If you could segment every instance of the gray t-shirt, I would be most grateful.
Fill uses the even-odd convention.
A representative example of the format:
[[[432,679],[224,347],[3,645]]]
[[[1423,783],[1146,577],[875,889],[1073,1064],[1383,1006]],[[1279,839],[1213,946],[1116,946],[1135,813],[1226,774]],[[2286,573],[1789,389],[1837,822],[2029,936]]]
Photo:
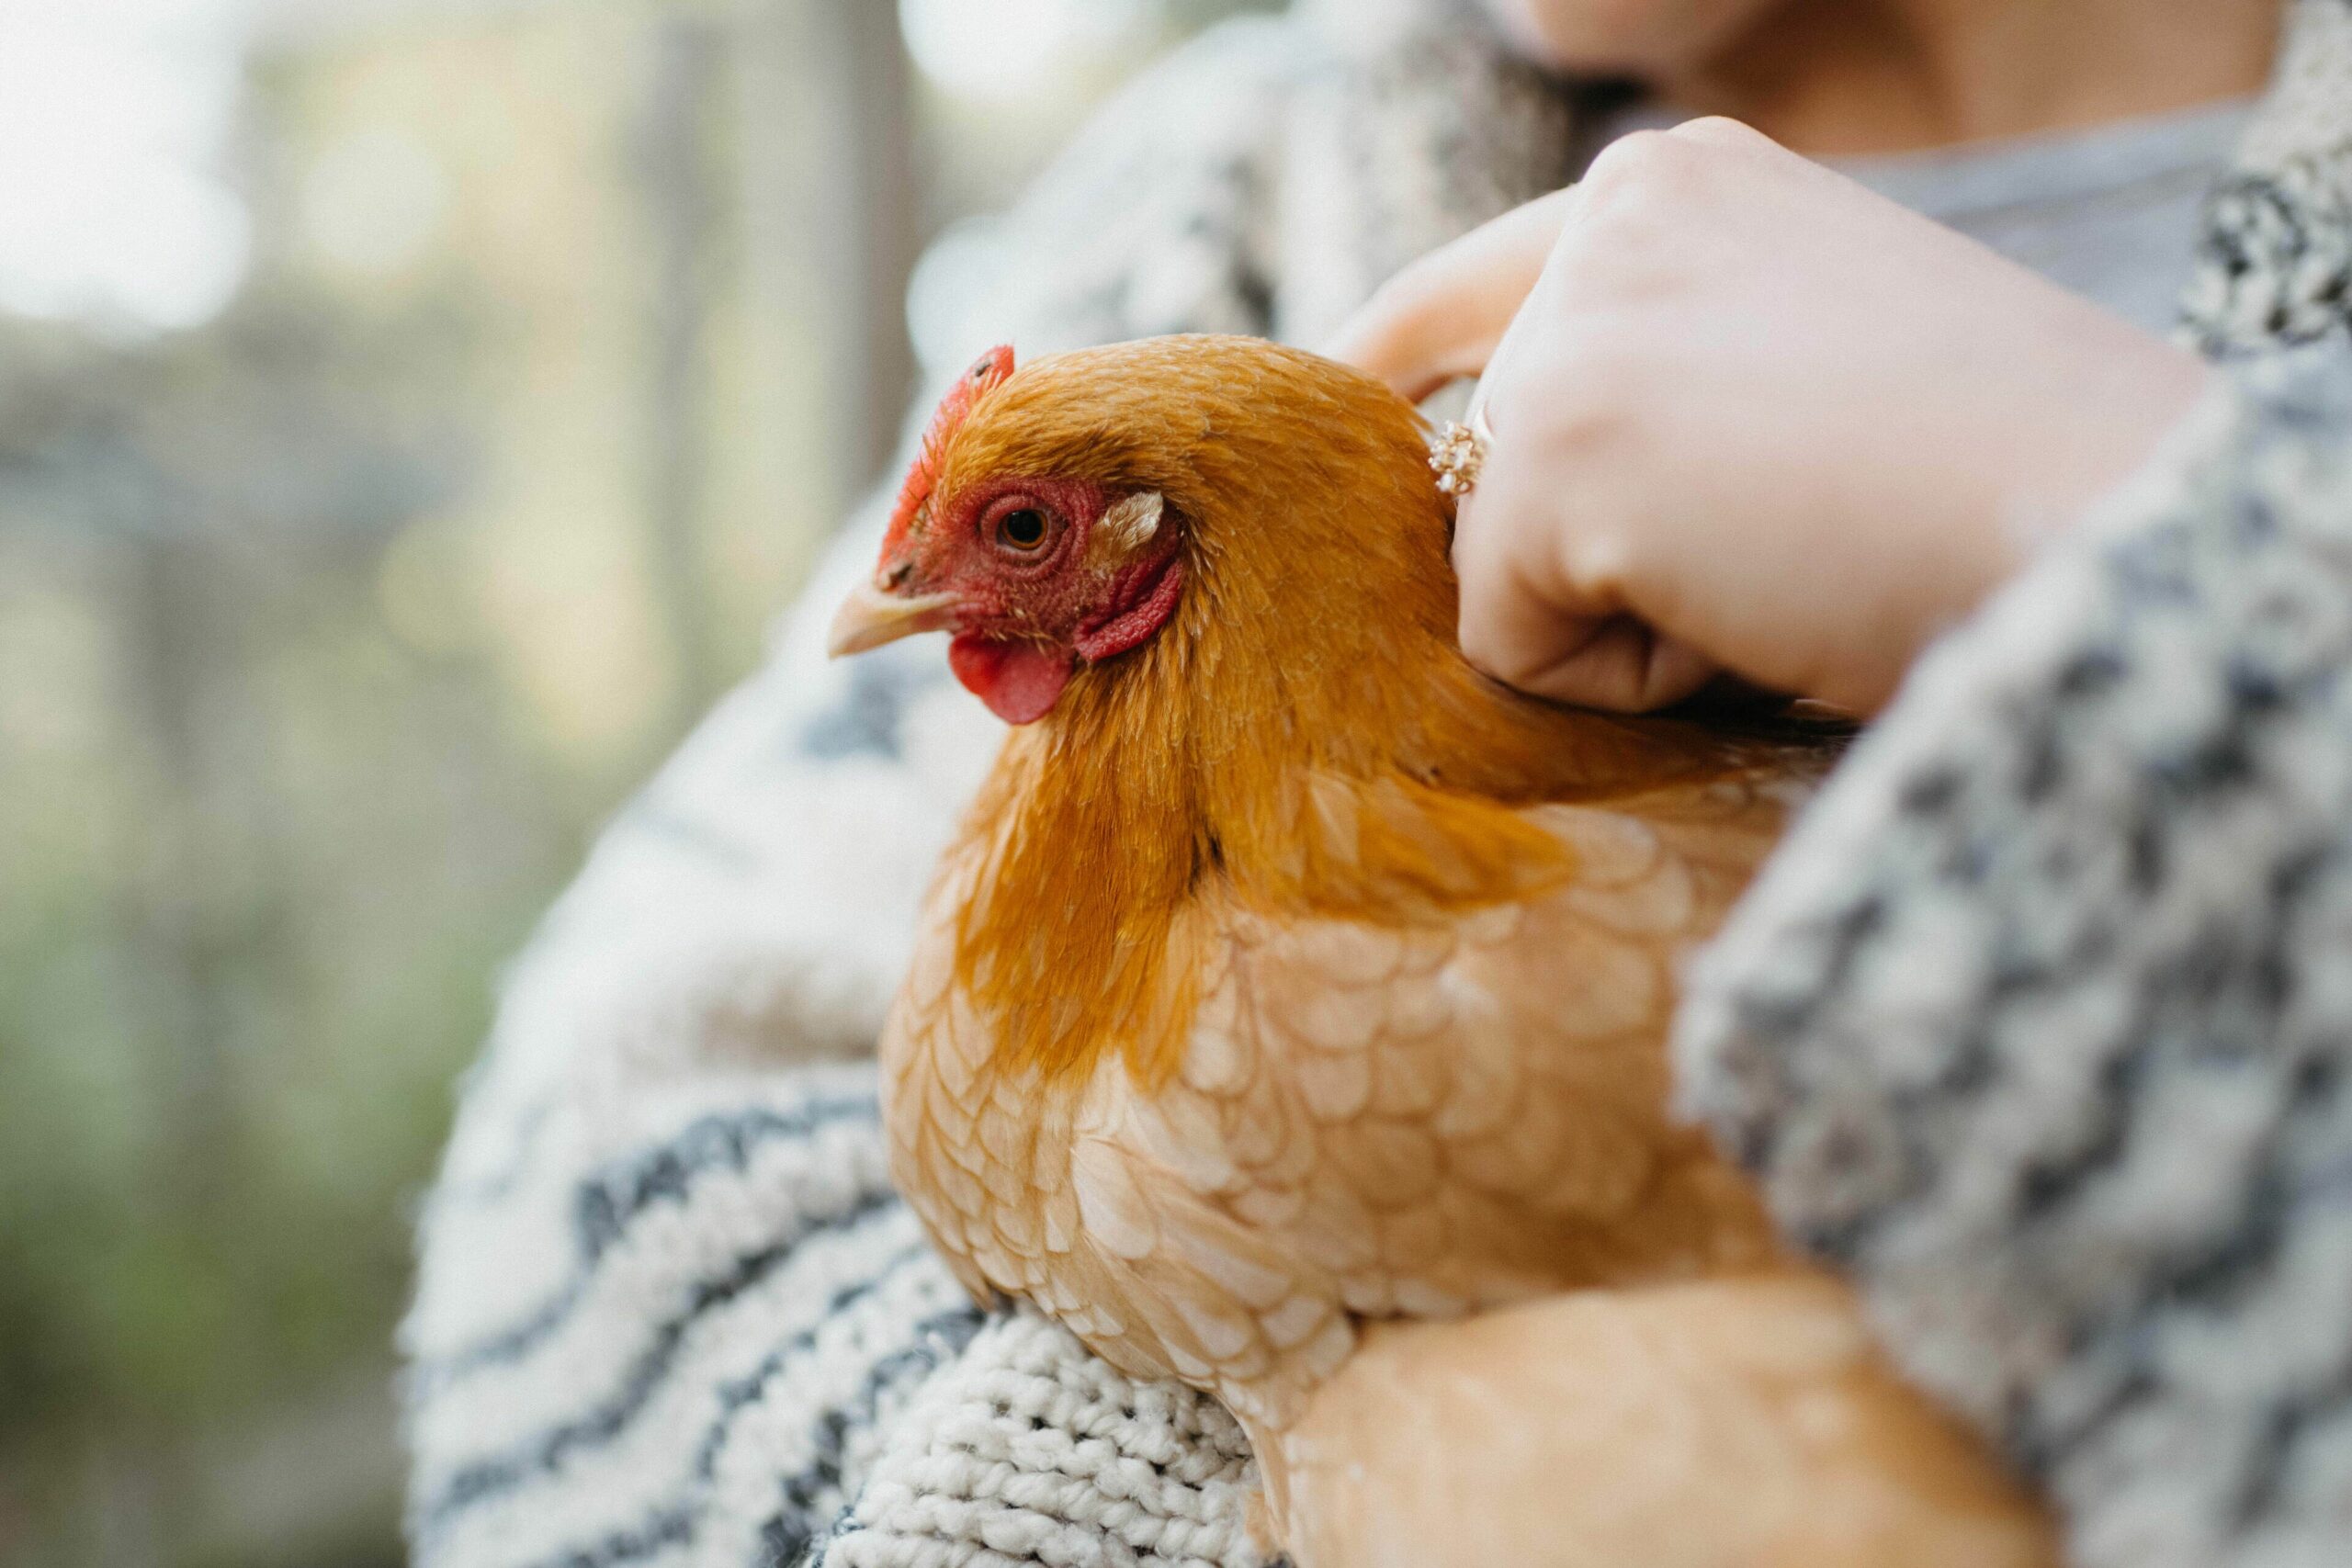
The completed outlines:
[[[2192,266],[2203,200],[2222,172],[2254,107],[2251,100],[2235,100],[2082,130],[2041,135],[1916,153],[1828,161],[1830,165],[1892,198],[1964,234],[2154,332],[2169,332]]]

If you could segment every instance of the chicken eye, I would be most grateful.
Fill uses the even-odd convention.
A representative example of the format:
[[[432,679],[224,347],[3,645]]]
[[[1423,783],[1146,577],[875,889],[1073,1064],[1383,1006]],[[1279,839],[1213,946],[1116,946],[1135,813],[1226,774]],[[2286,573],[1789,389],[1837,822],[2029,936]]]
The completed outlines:
[[[1043,512],[1034,508],[1019,508],[1001,517],[997,526],[1000,539],[1011,548],[1024,552],[1035,551],[1045,542],[1047,533],[1047,523]]]

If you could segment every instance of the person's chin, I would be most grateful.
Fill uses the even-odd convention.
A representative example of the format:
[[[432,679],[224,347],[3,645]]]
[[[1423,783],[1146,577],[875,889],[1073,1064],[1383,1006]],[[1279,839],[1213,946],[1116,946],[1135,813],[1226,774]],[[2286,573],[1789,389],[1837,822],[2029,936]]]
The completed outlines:
[[[1623,76],[1649,80],[1682,70],[1770,8],[1770,0],[1481,0],[1482,7],[1512,51],[1528,61],[1565,74],[1589,77]]]
[[[1585,50],[1565,48],[1566,42],[1540,14],[1540,0],[1481,0],[1483,8],[1514,55],[1552,70],[1571,73],[1589,73],[1595,69],[1596,62],[1584,58]]]

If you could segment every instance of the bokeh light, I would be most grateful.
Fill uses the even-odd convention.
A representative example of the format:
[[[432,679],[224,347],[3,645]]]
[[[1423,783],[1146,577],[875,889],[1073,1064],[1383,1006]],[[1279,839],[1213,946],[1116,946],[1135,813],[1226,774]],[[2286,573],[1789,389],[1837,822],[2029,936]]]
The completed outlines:
[[[1051,86],[1058,74],[1116,54],[1128,46],[1151,19],[1154,8],[1147,0],[900,0],[900,17],[909,51],[922,73],[950,93],[981,101],[1011,101]]]
[[[301,192],[306,238],[326,260],[348,271],[390,277],[405,270],[425,254],[446,218],[450,197],[448,175],[418,140],[396,126],[379,126],[347,134],[321,152],[305,175]]]
[[[0,10],[0,309],[35,317],[76,319],[123,332],[190,327],[215,316],[232,296],[247,268],[251,227],[243,201],[223,173],[238,101],[240,12],[234,0],[16,0]]]

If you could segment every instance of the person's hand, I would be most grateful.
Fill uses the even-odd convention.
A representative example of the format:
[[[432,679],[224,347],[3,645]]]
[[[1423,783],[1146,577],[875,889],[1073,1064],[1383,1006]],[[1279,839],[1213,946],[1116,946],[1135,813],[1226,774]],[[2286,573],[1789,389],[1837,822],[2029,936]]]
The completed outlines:
[[[1474,663],[1544,697],[1623,710],[1647,710],[1690,695],[1720,667],[1763,686],[1868,714],[1884,702],[1920,648],[2015,570],[2036,544],[2134,468],[2199,394],[2204,364],[1980,246],[1728,120],[1703,120],[1614,142],[1579,185],[1509,213],[1401,272],[1343,331],[1332,350],[1418,400],[1453,377],[1476,373],[1492,449],[1456,524],[1462,646]]]

